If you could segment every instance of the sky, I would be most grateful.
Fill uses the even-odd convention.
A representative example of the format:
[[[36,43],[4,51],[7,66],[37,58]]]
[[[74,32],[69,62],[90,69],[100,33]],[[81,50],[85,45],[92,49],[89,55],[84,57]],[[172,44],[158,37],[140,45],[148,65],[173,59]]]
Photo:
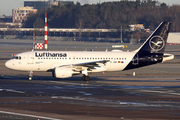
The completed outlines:
[[[13,15],[12,14],[12,9],[17,9],[19,7],[23,7],[24,5],[24,1],[39,1],[37,0],[0,0],[0,16],[4,15],[3,14],[7,16]],[[95,4],[100,2],[98,1],[101,1],[101,3],[104,2],[117,1],[121,1],[119,0],[67,0],[68,1],[74,1],[76,3],[77,1],[81,3],[82,4],[86,3],[90,2],[88,3],[92,3]],[[167,4],[167,5],[171,5],[176,4],[180,5],[180,0],[157,0],[161,3],[163,3],[163,2]],[[62,1],[66,1],[66,0],[62,0]],[[128,0],[130,1],[132,0]]]

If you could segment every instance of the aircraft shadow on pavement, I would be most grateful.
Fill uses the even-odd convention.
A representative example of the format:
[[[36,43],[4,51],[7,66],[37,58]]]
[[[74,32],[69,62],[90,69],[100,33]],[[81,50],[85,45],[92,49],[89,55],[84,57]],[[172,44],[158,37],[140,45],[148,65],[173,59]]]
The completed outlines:
[[[81,81],[79,82],[83,81],[81,76],[74,76],[70,78],[66,78],[62,79],[58,78],[55,78],[51,76],[33,76],[32,82],[33,80],[36,81],[42,81],[40,80],[45,81]],[[25,80],[29,81],[28,78],[28,76],[24,76],[19,75],[15,76],[0,76],[0,79],[4,79],[15,80]],[[91,77],[91,80],[89,81],[98,81],[103,80],[101,78],[97,77]],[[86,82],[85,80],[84,82]]]

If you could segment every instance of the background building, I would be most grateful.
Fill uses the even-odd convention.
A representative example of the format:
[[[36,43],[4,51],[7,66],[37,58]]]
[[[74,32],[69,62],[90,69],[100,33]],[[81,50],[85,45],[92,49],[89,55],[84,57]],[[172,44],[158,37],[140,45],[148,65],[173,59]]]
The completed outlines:
[[[42,9],[46,9],[50,6],[53,5],[57,5],[62,4],[60,5],[72,3],[73,5],[74,2],[73,1],[69,1],[55,0],[40,0],[38,1],[24,1],[24,7],[29,6],[29,7],[33,7],[35,9],[41,10]]]
[[[24,7],[29,6],[29,7],[33,7],[35,9],[39,10],[43,9],[47,9],[50,5],[51,2],[52,4],[51,0],[50,1],[48,0],[43,0],[39,1],[24,1]]]
[[[20,23],[24,22],[27,18],[27,14],[34,13],[38,12],[37,11],[37,9],[33,9],[33,7],[20,7],[17,9],[13,9],[12,12],[13,17],[12,15],[13,23]]]
[[[12,22],[12,16],[10,16],[2,15],[4,16],[0,16],[0,22]]]
[[[129,25],[129,30],[132,31],[140,30],[144,29],[144,25],[142,24],[132,24],[134,25]]]
[[[179,45],[180,43],[180,33],[178,32],[171,32],[173,33],[169,33],[167,43],[170,44],[175,45]]]
[[[62,5],[65,4],[70,4],[68,3],[72,4],[75,2],[71,1],[64,1],[58,0],[54,0],[53,5],[57,5],[56,6],[60,4]]]

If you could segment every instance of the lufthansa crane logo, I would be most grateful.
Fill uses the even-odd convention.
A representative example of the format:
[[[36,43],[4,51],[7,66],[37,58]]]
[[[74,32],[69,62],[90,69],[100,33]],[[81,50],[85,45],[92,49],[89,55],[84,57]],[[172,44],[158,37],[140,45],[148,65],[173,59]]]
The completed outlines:
[[[154,38],[153,36],[149,42],[150,48],[154,51],[160,51],[165,45],[165,43],[164,39],[160,36],[154,36]]]

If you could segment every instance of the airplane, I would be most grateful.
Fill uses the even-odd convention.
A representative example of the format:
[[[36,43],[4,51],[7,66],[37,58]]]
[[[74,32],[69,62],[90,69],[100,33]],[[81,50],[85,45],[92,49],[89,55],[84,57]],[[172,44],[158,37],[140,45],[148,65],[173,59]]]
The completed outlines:
[[[82,80],[86,81],[90,81],[89,73],[97,72],[116,71],[122,71],[141,67],[151,65],[158,63],[161,63],[165,61],[174,59],[174,55],[164,53],[165,48],[170,28],[171,23],[167,22],[161,22],[159,26],[155,30],[147,39],[138,49],[131,52],[127,51],[127,52],[120,51],[114,50],[116,51],[34,51],[34,50],[17,54],[11,59],[6,62],[5,66],[10,69],[24,71],[29,71],[29,80],[32,80],[33,75],[33,71],[41,71],[52,72],[52,76],[58,78],[68,78],[74,75],[83,74]]]

